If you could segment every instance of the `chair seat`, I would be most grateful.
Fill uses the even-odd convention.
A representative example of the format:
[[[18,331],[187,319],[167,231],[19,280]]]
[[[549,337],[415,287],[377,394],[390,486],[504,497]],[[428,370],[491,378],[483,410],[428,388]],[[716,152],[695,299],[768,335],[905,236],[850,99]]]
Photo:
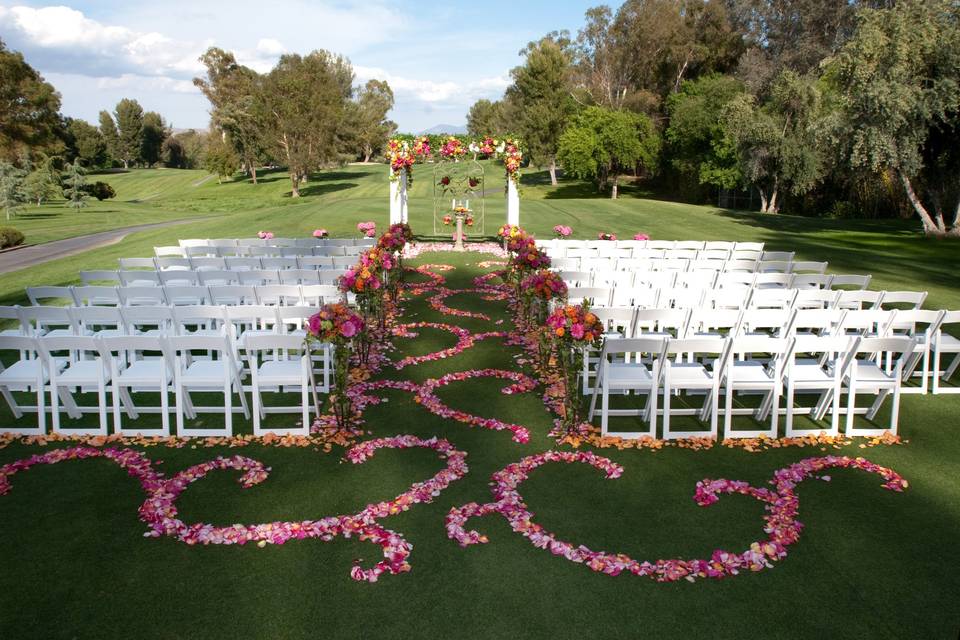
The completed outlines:
[[[44,382],[47,382],[48,376],[39,359],[31,360],[20,360],[15,363],[0,373],[0,386],[8,386],[30,384],[34,384],[37,380],[39,374]]]
[[[224,366],[222,361],[218,360],[194,360],[181,374],[181,381],[187,386],[209,385],[216,386],[222,386],[224,377]]]
[[[895,378],[887,373],[873,362],[862,362],[857,364],[856,373],[856,380],[858,385],[862,384],[879,383],[877,382],[891,384],[895,382]]]
[[[611,363],[606,370],[606,383],[609,388],[622,389],[627,388],[648,387],[653,385],[653,378],[649,369],[644,364],[630,363]]]
[[[788,380],[796,384],[808,384],[815,383],[828,385],[833,383],[833,376],[831,372],[815,362],[802,362],[798,361],[791,368],[788,374]]]
[[[58,384],[68,385],[87,384],[95,384],[98,380],[100,372],[103,368],[101,363],[96,360],[81,360],[69,364],[68,367],[58,374]],[[109,381],[109,373],[104,371],[103,378],[105,381]]]
[[[700,383],[705,384],[712,384],[714,377],[712,373],[702,365],[698,363],[672,363],[670,366],[670,374],[671,386],[680,386],[680,384]]]
[[[944,333],[939,337],[939,348],[941,352],[949,352],[953,353],[960,352],[960,338]]]
[[[118,373],[116,380],[120,385],[130,385],[159,386],[164,370],[165,364],[162,360],[138,360],[122,371]]]
[[[257,371],[259,383],[262,385],[273,384],[298,384],[301,382],[302,370],[302,366],[299,360],[281,360],[277,361],[266,361],[261,364]]]
[[[740,384],[758,383],[772,384],[774,381],[774,374],[763,363],[755,361],[740,361],[734,363],[733,369],[731,373],[733,384]]]

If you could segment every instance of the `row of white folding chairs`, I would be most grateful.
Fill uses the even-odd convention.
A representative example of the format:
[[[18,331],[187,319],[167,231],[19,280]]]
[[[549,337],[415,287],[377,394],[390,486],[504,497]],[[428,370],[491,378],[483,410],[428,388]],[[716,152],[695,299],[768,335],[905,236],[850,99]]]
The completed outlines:
[[[215,270],[230,270],[241,271],[256,270],[317,269],[349,269],[360,259],[356,256],[324,256],[228,257],[214,257],[206,256],[189,258],[171,257],[143,258],[119,258],[118,265],[120,270],[135,270],[139,269],[167,271],[186,270],[194,271]]]
[[[795,256],[794,252],[739,250],[730,251],[714,249],[705,250],[683,249],[622,248],[605,246],[594,248],[547,248],[543,251],[553,259],[566,259],[627,258],[652,260],[681,259],[695,261],[726,261],[733,260],[756,261],[777,261],[792,262]]]
[[[222,305],[309,305],[316,306],[341,300],[344,296],[336,286],[317,284],[269,284],[265,285],[208,285],[86,286],[51,286],[29,287],[25,290],[33,306],[71,304],[79,306],[194,305],[211,304]]]
[[[820,261],[767,260],[747,259],[705,259],[682,257],[626,257],[608,256],[599,257],[551,258],[551,268],[555,270],[584,271],[666,271],[706,271],[716,273],[766,273],[825,274],[829,263]]]
[[[734,309],[749,308],[776,308],[780,309],[803,308],[878,309],[908,306],[917,309],[921,308],[927,296],[927,292],[895,291],[804,289],[792,289],[749,287],[705,288],[692,286],[655,287],[642,283],[638,286],[568,287],[567,299],[570,304],[580,304],[586,302],[595,307],[618,306],[680,308]]]
[[[611,247],[618,248],[664,250],[696,250],[749,251],[764,252],[764,242],[705,241],[641,240],[626,239],[613,241],[601,240],[580,240],[556,238],[536,241],[537,246],[550,249],[606,248]]]
[[[599,371],[592,395],[589,417],[592,421],[599,408],[602,435],[610,435],[609,416],[638,415],[647,425],[647,430],[613,434],[628,437],[658,437],[657,418],[662,416],[661,438],[707,437],[717,439],[721,396],[725,396],[723,438],[777,437],[779,417],[785,415],[787,438],[813,434],[838,435],[842,394],[847,393],[845,434],[852,436],[873,436],[897,431],[902,377],[905,364],[915,348],[914,337],[879,337],[798,335],[793,337],[743,336],[732,338],[699,337],[675,339],[661,336],[605,340],[600,357]],[[862,413],[872,422],[886,398],[892,396],[892,407],[888,427],[857,427],[854,416]],[[610,393],[647,396],[643,408],[611,409]],[[695,416],[710,427],[695,431],[673,429],[670,418],[677,415]],[[831,416],[829,426],[800,429],[794,427],[794,414],[806,414],[818,422],[829,412]],[[744,429],[734,426],[733,415],[752,415],[760,423],[770,420],[768,427]],[[734,395],[751,394],[762,397],[757,407],[734,407]],[[688,402],[702,398],[702,407],[676,407],[677,396],[686,391]],[[815,406],[796,407],[797,394],[818,396]],[[857,395],[873,394],[876,398],[870,407],[856,407]],[[786,389],[785,408],[779,405]]]
[[[934,393],[956,393],[960,388],[945,386],[960,366],[960,341],[942,329],[947,326],[960,324],[960,311],[909,309],[905,310],[781,309],[753,309],[731,310],[697,308],[693,309],[645,309],[629,307],[609,307],[591,309],[603,324],[609,337],[672,337],[676,338],[764,336],[784,338],[800,335],[879,337],[910,337],[916,340],[915,351],[909,359],[903,374],[905,380],[919,377],[919,386],[906,388],[905,393],[927,394],[932,379]],[[588,353],[584,361],[582,393],[590,393],[590,380],[594,377],[596,358]],[[952,361],[944,367],[942,360],[943,355],[953,356]]]
[[[300,238],[286,238],[276,237],[267,239],[256,237],[258,238],[226,238],[204,239],[182,239],[178,241],[180,247],[202,246],[219,247],[237,247],[254,246],[277,247],[318,247],[353,246],[370,247],[376,244],[376,238],[316,238],[312,237]]]
[[[115,271],[102,270],[94,271],[80,271],[80,279],[84,286],[156,286],[165,285],[176,286],[193,285],[214,286],[236,284],[258,286],[272,284],[313,284],[336,285],[346,270],[339,269],[229,270],[210,270],[194,271],[178,270],[154,271],[140,269]]]
[[[107,407],[112,406],[114,434],[170,436],[168,393],[175,395],[176,432],[178,436],[233,436],[233,413],[240,410],[248,420],[251,416],[245,393],[251,392],[254,434],[309,435],[310,426],[310,390],[328,394],[332,373],[331,345],[320,345],[313,353],[305,347],[302,335],[265,333],[244,335],[241,352],[234,348],[226,334],[190,335],[50,336],[38,337],[0,336],[0,352],[19,353],[19,358],[6,368],[0,362],[0,393],[18,420],[26,413],[37,413],[37,427],[1,427],[0,431],[32,435],[46,433],[47,405],[51,414],[53,432],[83,435],[104,435],[108,434]],[[263,427],[261,423],[268,413],[293,413],[302,416],[299,426],[277,429]],[[262,391],[288,392],[295,388],[301,397],[298,404],[286,406],[264,406]],[[98,413],[99,427],[61,428],[61,406],[70,418],[79,419],[83,413]],[[200,412],[224,415],[224,427],[187,427],[185,417],[195,419]],[[141,412],[161,414],[161,427],[123,426],[122,414],[137,421]],[[223,393],[223,405],[199,406],[193,403],[190,392]],[[136,406],[133,395],[146,392],[159,395],[159,407]],[[96,406],[79,406],[74,393],[96,391]],[[14,397],[14,393],[35,393],[35,406],[24,406]],[[113,400],[109,406],[105,397],[109,389]],[[239,396],[239,408],[233,404],[234,393]],[[241,357],[247,364],[247,370],[241,366]],[[313,371],[319,360],[320,372]]]
[[[595,271],[556,271],[568,286],[685,287],[710,288],[746,288],[831,289],[835,287],[867,289],[871,276],[819,274],[748,273],[744,272],[723,273],[705,270],[689,271],[664,270],[660,271],[632,271],[599,270]]]
[[[154,256],[159,257],[193,258],[204,257],[311,257],[330,257],[357,256],[370,248],[365,245],[348,246],[342,245],[321,247],[291,247],[257,246],[222,247],[214,246],[164,246],[154,247]]]

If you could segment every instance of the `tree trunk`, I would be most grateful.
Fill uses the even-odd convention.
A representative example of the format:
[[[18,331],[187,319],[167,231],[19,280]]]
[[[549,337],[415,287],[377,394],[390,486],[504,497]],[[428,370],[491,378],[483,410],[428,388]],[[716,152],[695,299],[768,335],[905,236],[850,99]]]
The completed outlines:
[[[292,187],[292,192],[291,197],[296,198],[300,197],[299,186],[300,182],[298,173],[291,170],[290,176]]]
[[[252,182],[255,186],[257,183],[257,177],[256,164],[255,159],[248,158],[246,162],[248,171],[251,177]]]
[[[910,178],[902,172],[898,172],[900,176],[901,182],[908,198],[922,222],[925,233],[929,234],[944,233],[945,229],[938,227],[914,191]]]
[[[765,192],[762,188],[758,188],[758,192],[760,196],[761,202],[761,210],[760,208],[761,213],[767,213],[768,209],[768,200]]]
[[[771,213],[775,214],[778,213],[778,205],[777,201],[778,195],[778,182],[779,181],[775,180],[773,188],[768,206],[767,213]]]
[[[364,158],[363,162],[366,163],[368,163],[370,158],[370,153],[365,151],[364,154]]]
[[[953,220],[951,225],[953,234],[960,233],[960,197],[958,197],[954,212]]]
[[[126,159],[123,160],[124,170],[128,170],[129,168],[129,161]]]
[[[557,186],[558,184],[556,173],[556,169],[557,167],[555,158],[551,158],[549,165],[549,171],[551,183],[552,186]]]
[[[619,174],[614,174],[612,182],[611,199],[617,200],[618,196],[618,180]]]

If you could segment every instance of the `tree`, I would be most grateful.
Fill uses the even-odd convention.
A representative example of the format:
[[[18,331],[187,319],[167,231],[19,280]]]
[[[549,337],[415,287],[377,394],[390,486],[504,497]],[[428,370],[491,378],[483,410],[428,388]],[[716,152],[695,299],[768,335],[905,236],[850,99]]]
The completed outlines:
[[[97,167],[105,166],[107,159],[107,146],[104,137],[99,129],[83,120],[67,118],[67,127],[71,140],[69,160],[80,158],[86,166]]]
[[[513,83],[507,90],[517,105],[520,116],[520,133],[531,158],[538,166],[548,165],[552,185],[557,186],[556,169],[557,147],[561,134],[576,106],[570,94],[569,68],[572,57],[569,48],[569,41],[562,36],[544,38],[537,42],[530,43],[522,53],[526,55],[525,65],[512,69]]]
[[[163,142],[171,134],[161,115],[155,112],[148,112],[143,115],[140,151],[140,158],[147,167],[152,166],[160,161]]]
[[[892,171],[896,176],[927,234],[942,234],[948,230],[943,214],[942,188],[924,189],[924,185],[936,185],[937,168],[956,164],[956,139],[942,139],[942,135],[957,131],[960,122],[960,8],[949,0],[901,0],[891,9],[863,11],[855,33],[831,63],[829,77],[839,88],[841,115],[834,130],[833,140],[852,169],[865,168],[877,173]],[[958,199],[951,226],[954,232],[960,232],[960,203]],[[959,173],[952,170],[947,178],[956,193]]]
[[[62,152],[63,147],[64,127],[59,113],[60,97],[52,85],[44,81],[43,77],[26,62],[20,53],[7,50],[2,40],[0,40],[0,159],[13,161],[26,152],[42,152],[51,155]]]
[[[237,171],[239,167],[239,159],[233,147],[223,140],[222,136],[209,135],[207,139],[208,145],[205,154],[204,167],[211,173],[217,175],[218,179],[218,183],[222,183],[223,178],[232,177]]]
[[[396,125],[387,119],[387,113],[393,108],[394,102],[393,92],[386,81],[370,80],[359,91],[355,102],[356,109],[355,135],[364,158],[364,162],[368,162],[371,156],[381,150],[386,143],[388,138],[396,129]]]
[[[67,199],[67,206],[74,209],[78,209],[86,207],[88,198],[87,189],[86,172],[79,161],[76,160],[72,163],[67,163],[65,166],[66,174],[63,181],[66,186],[64,190],[64,194]]]
[[[812,189],[822,177],[825,166],[824,153],[817,137],[821,114],[821,93],[814,78],[800,76],[791,71],[783,71],[772,84],[769,97],[765,103],[759,104],[755,97],[746,93],[735,96],[725,107],[723,117],[726,130],[736,154],[739,171],[745,184],[757,188],[761,199],[761,212],[776,213],[779,209],[780,190],[787,189],[795,195],[801,195]]]
[[[286,165],[290,179],[292,197],[300,197],[300,185],[311,171],[336,158],[338,151],[338,130],[343,120],[347,104],[352,94],[353,72],[348,60],[325,51],[315,51],[305,56],[290,54],[282,56],[273,70],[264,78],[262,99],[266,126],[266,142],[277,160]]]
[[[0,159],[0,206],[3,210],[8,221],[16,214],[27,200],[24,183],[26,172],[11,163]]]
[[[642,114],[607,109],[600,107],[589,107],[579,114],[562,134],[559,144],[558,157],[567,172],[582,179],[595,179],[602,189],[609,183],[611,187],[611,198],[616,199],[618,195],[619,177],[623,172],[640,168],[651,173],[655,167],[660,146],[660,139],[650,119]]]
[[[668,98],[667,107],[670,123],[665,133],[668,142],[672,166],[683,175],[702,184],[710,184],[723,188],[733,188],[740,184],[741,176],[732,146],[723,123],[724,110],[731,100],[744,93],[744,84],[731,76],[711,74],[683,82],[679,91]]]
[[[467,117],[467,129],[470,136],[477,137],[490,135],[498,136],[510,133],[504,125],[504,103],[500,101],[491,101],[487,99],[479,99],[470,108]]]
[[[116,152],[118,159],[122,161],[124,168],[128,169],[131,163],[140,158],[143,132],[144,118],[143,110],[139,103],[135,100],[124,98],[116,106],[114,114],[118,134]]]
[[[161,160],[166,168],[187,168],[187,160],[184,148],[180,140],[175,136],[171,135],[164,140],[161,149]]]
[[[259,157],[265,145],[265,128],[268,115],[262,103],[262,77],[253,70],[238,64],[233,54],[214,47],[207,50],[199,59],[207,68],[207,78],[194,78],[193,82],[211,103],[211,128],[227,134],[230,143],[242,160],[245,169],[251,177],[253,183],[257,185],[257,174],[256,169]]]
[[[100,201],[114,198],[116,193],[112,186],[107,183],[100,181],[96,181],[91,185],[87,185],[85,189],[86,193]]]
[[[58,197],[62,194],[58,172],[54,168],[52,158],[48,158],[27,175],[24,184],[24,190],[27,197],[32,201],[36,201],[37,206],[41,205],[43,201]]]
[[[119,143],[119,136],[116,124],[110,113],[105,110],[99,111],[99,130],[104,142],[107,154],[111,160],[116,160],[120,158]]]

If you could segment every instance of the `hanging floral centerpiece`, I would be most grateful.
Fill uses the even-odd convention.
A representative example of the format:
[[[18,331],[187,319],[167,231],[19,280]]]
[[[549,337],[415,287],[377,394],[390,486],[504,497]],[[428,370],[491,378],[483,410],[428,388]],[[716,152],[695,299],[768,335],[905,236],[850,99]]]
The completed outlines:
[[[352,414],[352,404],[347,392],[351,358],[356,344],[364,333],[364,320],[344,303],[326,304],[314,315],[309,318],[307,329],[307,343],[325,343],[333,346],[334,371],[333,376],[333,388],[329,397],[339,428],[347,428]]]
[[[508,241],[508,249],[511,255],[508,263],[512,277],[516,285],[516,296],[518,304],[522,304],[522,282],[531,272],[549,268],[551,263],[549,256],[537,247],[534,237],[525,235],[521,238],[516,238]]]
[[[589,311],[588,304],[557,307],[547,319],[546,324],[551,333],[556,353],[557,364],[561,378],[564,382],[565,388],[560,426],[567,434],[578,435],[582,425],[582,405],[579,384],[583,366],[584,352],[588,347],[599,348],[602,342],[603,326],[597,317]]]
[[[553,306],[566,304],[568,288],[565,282],[556,272],[545,269],[532,274],[523,280],[521,287],[523,296],[518,315],[518,327],[537,343],[541,371],[545,371],[548,365],[553,345],[552,334],[546,326],[546,320]]]
[[[499,143],[496,148],[496,152],[503,160],[505,168],[507,179],[511,181],[519,188],[520,172],[523,156],[520,146],[519,141],[511,138],[507,138]]]
[[[357,264],[345,272],[340,279],[340,289],[345,293],[352,293],[355,297],[357,305],[368,327],[376,326],[383,329],[386,322],[385,290],[383,269],[393,269],[393,257],[377,248],[372,248],[361,255]],[[358,352],[362,365],[367,363],[372,341],[375,337],[370,335],[370,330],[365,330],[358,338]]]

